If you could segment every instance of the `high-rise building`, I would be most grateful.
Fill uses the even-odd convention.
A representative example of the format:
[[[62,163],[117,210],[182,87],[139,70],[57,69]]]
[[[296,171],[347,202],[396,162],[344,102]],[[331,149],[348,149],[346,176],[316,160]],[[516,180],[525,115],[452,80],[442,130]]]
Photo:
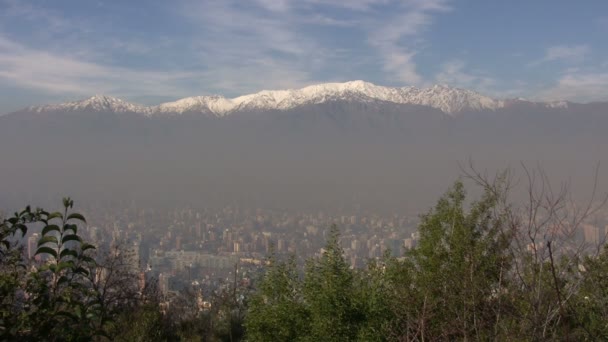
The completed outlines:
[[[599,228],[593,225],[589,224],[583,224],[582,227],[584,235],[585,242],[595,245],[599,244],[600,240],[600,232]]]
[[[28,254],[28,258],[30,259],[34,257],[37,249],[37,244],[40,237],[38,233],[34,233],[33,235],[28,238],[27,242]]]

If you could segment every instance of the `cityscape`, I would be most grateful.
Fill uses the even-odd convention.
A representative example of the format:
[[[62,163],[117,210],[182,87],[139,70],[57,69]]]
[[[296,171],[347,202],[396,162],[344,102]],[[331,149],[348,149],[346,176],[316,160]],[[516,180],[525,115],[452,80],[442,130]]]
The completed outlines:
[[[140,274],[139,278],[158,283],[159,289],[168,301],[173,295],[192,287],[196,287],[209,294],[232,281],[235,271],[239,272],[239,281],[249,284],[258,280],[271,253],[284,257],[295,256],[298,264],[303,265],[306,259],[321,256],[331,224],[337,225],[341,233],[340,241],[344,252],[344,258],[352,269],[364,268],[370,260],[380,260],[384,256],[401,257],[406,251],[415,247],[421,236],[417,229],[421,214],[383,216],[364,211],[353,211],[341,213],[315,212],[300,212],[243,208],[236,205],[215,209],[176,208],[171,210],[165,209],[145,209],[133,204],[119,208],[86,208],[88,223],[82,231],[85,239],[102,249],[113,246],[130,255],[133,269]],[[603,208],[580,224],[575,233],[572,246],[578,248],[583,244],[590,253],[605,243],[608,232],[608,208]],[[27,256],[33,259],[40,235],[34,232],[28,238]],[[545,248],[541,243],[536,248]]]

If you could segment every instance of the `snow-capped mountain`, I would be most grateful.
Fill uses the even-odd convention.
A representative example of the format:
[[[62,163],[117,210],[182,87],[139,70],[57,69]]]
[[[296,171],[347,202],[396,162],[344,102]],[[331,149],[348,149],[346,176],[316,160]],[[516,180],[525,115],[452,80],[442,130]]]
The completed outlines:
[[[365,103],[382,101],[397,104],[421,105],[434,108],[452,116],[464,111],[496,110],[517,103],[535,103],[547,108],[567,108],[568,103],[563,101],[540,103],[531,102],[522,99],[508,100],[495,99],[470,90],[455,88],[443,85],[436,85],[428,88],[404,87],[385,87],[362,81],[351,81],[343,83],[328,83],[309,86],[300,89],[278,90],[265,90],[257,93],[231,98],[216,95],[190,97],[154,106],[144,106],[130,103],[113,97],[97,95],[85,100],[52,105],[47,105],[27,108],[27,111],[39,113],[48,112],[66,112],[89,111],[124,113],[138,113],[146,116],[177,115],[185,113],[201,113],[217,117],[223,117],[237,112],[252,111],[290,110],[304,105],[317,104],[339,100]]]
[[[424,89],[412,87],[395,88],[379,86],[363,81],[353,81],[342,83],[330,83],[314,85],[299,89],[263,91],[230,99],[220,96],[199,96],[186,98],[149,107],[133,104],[113,97],[97,95],[85,100],[52,105],[47,105],[27,108],[36,113],[63,111],[67,112],[89,110],[121,113],[128,112],[143,114],[149,116],[163,114],[180,114],[188,112],[198,112],[209,113],[219,117],[240,111],[251,110],[286,110],[309,104],[316,104],[334,100],[341,100],[365,102],[383,101],[401,104],[414,104],[428,106],[439,109],[448,114],[453,114],[466,109],[477,110],[502,108],[505,101],[495,99],[467,90],[438,85]]]
[[[130,103],[117,98],[101,95],[96,95],[92,97],[84,100],[55,104],[39,106],[33,106],[26,109],[27,111],[39,113],[48,112],[63,112],[86,111],[103,111],[119,113],[133,112],[134,113],[147,113],[150,109],[147,107]]]

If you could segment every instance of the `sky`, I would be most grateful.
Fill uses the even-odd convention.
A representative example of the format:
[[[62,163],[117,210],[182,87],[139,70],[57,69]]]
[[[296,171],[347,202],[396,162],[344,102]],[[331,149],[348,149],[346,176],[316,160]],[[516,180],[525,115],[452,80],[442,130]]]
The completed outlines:
[[[230,97],[270,89],[297,88],[317,83],[362,80],[385,86],[426,86],[441,84],[470,89],[499,98],[523,97],[535,100],[608,101],[608,1],[539,0],[535,1],[443,0],[174,0],[170,1],[118,0],[0,0],[0,114],[32,105],[80,99],[102,93],[142,104],[155,104],[189,96],[218,94]]]

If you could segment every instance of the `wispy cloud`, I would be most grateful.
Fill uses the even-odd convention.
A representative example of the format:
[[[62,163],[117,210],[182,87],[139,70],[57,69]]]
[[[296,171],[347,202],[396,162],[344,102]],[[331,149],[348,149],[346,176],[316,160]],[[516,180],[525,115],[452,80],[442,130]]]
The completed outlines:
[[[433,15],[440,12],[444,12],[450,9],[444,0],[430,0],[426,1],[407,1],[390,19],[379,21],[377,29],[372,28],[368,38],[368,43],[378,49],[384,62],[384,70],[388,73],[392,74],[396,80],[408,84],[420,85],[425,80],[417,71],[417,67],[413,57],[419,52],[416,44],[416,40],[424,30],[430,26],[433,20]]]
[[[541,99],[550,100],[592,101],[608,101],[608,72],[599,72],[571,70],[562,75],[554,86],[542,91],[538,93],[537,97]]]
[[[581,61],[589,54],[591,50],[589,46],[585,45],[578,45],[572,46],[560,45],[558,46],[553,46],[547,49],[546,54],[544,59],[547,61],[563,60],[572,61]]]
[[[491,77],[482,74],[470,72],[465,70],[466,63],[461,60],[452,60],[442,65],[439,73],[435,77],[436,82],[441,83],[477,90],[485,90],[496,85],[497,83],[495,79]]]
[[[219,66],[219,70],[229,70],[230,66],[239,71],[240,81],[259,88],[277,87],[285,82],[284,76],[292,74],[293,83],[307,84],[326,80],[318,79],[320,70],[333,63],[349,63],[356,66],[360,51],[351,51],[350,60],[341,59],[343,48],[326,44],[316,31],[318,25],[331,26],[349,30],[351,34],[356,32],[364,39],[361,43],[367,45],[377,56],[375,64],[386,73],[387,78],[393,82],[421,85],[426,81],[419,73],[414,59],[420,48],[418,44],[422,33],[431,25],[434,14],[449,10],[445,0],[411,0],[407,1],[385,0],[356,0],[348,1],[326,0],[283,0],[279,1],[257,0],[245,7],[241,1],[229,0],[224,1],[210,0],[202,3],[188,2],[183,14],[199,27],[201,34],[199,46],[203,60],[211,67]],[[266,65],[274,65],[282,69],[277,72],[267,72]],[[332,7],[335,11],[322,11]],[[258,77],[263,71],[265,78]],[[338,17],[331,14],[341,13]],[[220,83],[227,83],[224,78]],[[276,79],[272,75],[280,75]]]
[[[0,79],[9,80],[12,84],[22,87],[40,90],[51,93],[87,96],[96,93],[114,94],[124,96],[145,95],[173,95],[182,94],[185,90],[180,81],[193,75],[181,72],[138,70],[120,67],[104,65],[89,61],[79,59],[72,56],[56,54],[30,48],[0,36]]]
[[[536,66],[548,62],[560,61],[564,62],[577,63],[582,62],[591,52],[591,48],[587,45],[555,45],[557,46],[552,46],[546,49],[544,57],[540,59],[533,62],[529,63],[529,66]]]
[[[157,36],[152,44],[149,38],[136,31],[111,31],[100,36],[99,29],[107,31],[107,23],[100,17],[77,22],[63,13],[32,3],[13,0],[0,0],[0,19],[23,20],[33,28],[24,39],[11,34],[7,20],[0,24],[0,78],[7,84],[55,94],[89,95],[93,93],[105,93],[123,96],[152,96],[156,94],[179,97],[198,94],[219,93],[231,96],[265,89],[292,88],[325,81],[342,81],[353,78],[367,78],[356,71],[362,68],[391,83],[422,85],[429,81],[419,74],[415,58],[420,51],[423,32],[431,25],[436,14],[449,10],[445,0],[255,0],[248,2],[237,0],[181,0],[166,13],[172,20],[180,22],[180,35]],[[359,37],[359,41],[343,42],[338,38],[342,34],[351,37]],[[120,6],[105,10],[124,12]],[[49,28],[48,33],[35,27]]]
[[[331,51],[309,35],[298,29],[302,22],[302,17],[292,11],[294,3],[286,1],[257,0],[252,8],[244,8],[242,2],[231,0],[211,0],[200,3],[188,2],[182,13],[200,33],[200,40],[195,43],[201,61],[206,67],[207,82],[222,90],[234,93],[240,91],[253,91],[261,89],[276,88],[287,85],[296,86],[312,82],[313,78],[312,74],[331,59]]]
[[[23,1],[15,0],[0,0],[0,17],[5,18],[17,17],[23,20],[40,22],[44,22],[46,26],[46,32],[55,32],[60,31],[72,25],[69,21],[64,19],[63,17],[54,12]]]

